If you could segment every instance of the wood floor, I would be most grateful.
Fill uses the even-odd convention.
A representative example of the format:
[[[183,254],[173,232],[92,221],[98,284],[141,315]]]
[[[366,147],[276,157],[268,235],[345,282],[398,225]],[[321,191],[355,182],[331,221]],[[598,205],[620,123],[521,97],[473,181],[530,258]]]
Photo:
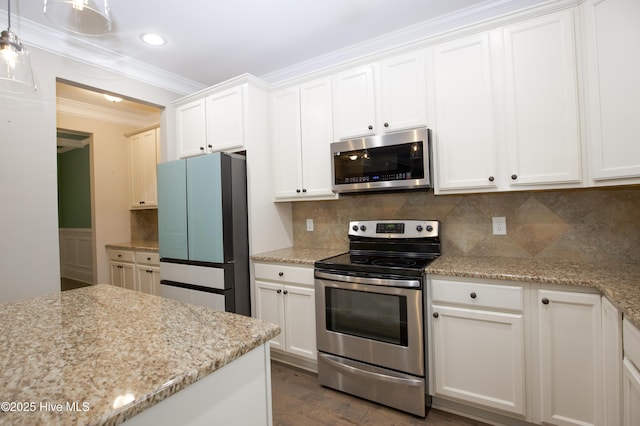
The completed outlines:
[[[315,374],[274,361],[272,361],[272,382],[273,422],[274,426],[304,426],[327,425],[335,426],[352,425],[376,425],[380,426],[401,425],[460,426],[479,426],[485,424],[479,422],[437,410],[431,409],[426,418],[420,418],[358,398],[320,386],[317,382],[317,378]]]

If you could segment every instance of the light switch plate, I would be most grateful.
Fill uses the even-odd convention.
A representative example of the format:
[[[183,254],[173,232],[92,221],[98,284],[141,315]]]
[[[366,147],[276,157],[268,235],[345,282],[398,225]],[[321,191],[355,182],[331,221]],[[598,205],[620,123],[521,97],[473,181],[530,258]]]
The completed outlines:
[[[306,230],[309,232],[313,231],[314,229],[313,219],[309,218],[310,219],[306,219]]]
[[[506,223],[506,218],[504,217],[494,217],[492,218],[493,228],[493,234],[496,235],[505,235],[507,234]]]

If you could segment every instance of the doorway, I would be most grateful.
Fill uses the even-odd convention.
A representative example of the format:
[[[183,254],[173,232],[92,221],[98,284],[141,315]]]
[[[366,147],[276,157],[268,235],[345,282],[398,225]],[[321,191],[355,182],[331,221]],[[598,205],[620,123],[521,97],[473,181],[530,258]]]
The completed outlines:
[[[94,283],[94,265],[92,229],[91,194],[91,161],[90,148],[91,134],[63,129],[57,129],[57,162],[58,216],[60,256],[61,290],[73,289],[89,285]]]
[[[131,241],[137,213],[131,209],[129,194],[130,185],[129,142],[127,135],[150,126],[159,126],[163,108],[117,94],[59,79],[56,83],[56,103],[58,136],[62,136],[67,151],[58,155],[60,164],[71,163],[73,171],[63,176],[59,170],[58,180],[69,179],[75,189],[82,188],[84,196],[68,198],[65,194],[59,186],[60,264],[62,290],[87,285],[111,282],[105,245]],[[64,158],[61,163],[60,156],[67,156],[76,158]],[[70,216],[74,218],[71,223],[67,220]],[[116,96],[109,99],[105,95]]]

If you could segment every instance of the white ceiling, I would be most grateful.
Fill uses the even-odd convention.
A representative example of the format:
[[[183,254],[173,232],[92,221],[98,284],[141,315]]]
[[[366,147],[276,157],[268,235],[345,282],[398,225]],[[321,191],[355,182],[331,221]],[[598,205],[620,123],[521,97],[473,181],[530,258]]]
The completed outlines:
[[[140,0],[109,0],[113,22],[113,31],[100,37],[79,36],[59,30],[43,15],[43,0],[12,0],[12,28],[28,48],[30,31],[34,28],[53,32],[60,39],[68,43],[80,43],[122,56],[127,57],[206,87],[244,73],[249,73],[260,77],[311,59],[337,51],[417,24],[496,5],[539,3],[544,0],[202,0],[176,1]],[[161,33],[169,40],[165,47],[147,47],[139,38],[140,33],[149,31]],[[0,10],[6,11],[6,2],[0,0]]]

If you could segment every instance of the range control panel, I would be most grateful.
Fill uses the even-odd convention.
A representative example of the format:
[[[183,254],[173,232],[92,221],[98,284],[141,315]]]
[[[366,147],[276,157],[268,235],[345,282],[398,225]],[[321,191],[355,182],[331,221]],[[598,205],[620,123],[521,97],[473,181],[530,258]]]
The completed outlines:
[[[385,220],[377,221],[352,221],[349,225],[349,235],[373,238],[425,238],[438,237],[439,233],[439,222],[434,220]]]

